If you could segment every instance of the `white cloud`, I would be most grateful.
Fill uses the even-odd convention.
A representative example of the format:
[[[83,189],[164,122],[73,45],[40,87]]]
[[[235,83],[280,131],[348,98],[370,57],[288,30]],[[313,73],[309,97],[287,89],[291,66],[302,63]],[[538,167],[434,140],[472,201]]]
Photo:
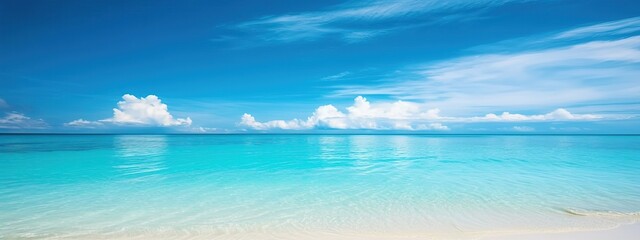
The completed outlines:
[[[258,130],[278,129],[291,130],[298,130],[318,128],[339,129],[392,129],[411,130],[415,128],[401,121],[389,121],[393,119],[399,119],[397,114],[405,109],[386,109],[398,105],[394,104],[380,108],[376,107],[371,107],[369,102],[364,98],[360,96],[354,100],[354,105],[347,108],[347,113],[345,114],[332,105],[326,105],[318,107],[311,116],[305,120],[295,119],[287,121],[283,120],[276,120],[265,122],[259,122],[251,115],[246,113],[242,116],[240,124]]]
[[[327,81],[337,80],[341,79],[351,74],[351,72],[347,71],[343,72],[341,72],[337,74],[329,76],[322,78],[322,80],[329,80]]]
[[[130,94],[126,94],[122,96],[123,101],[118,102],[118,108],[113,108],[113,117],[97,121],[90,121],[82,119],[75,120],[65,124],[66,126],[83,127],[95,127],[103,123],[111,123],[119,125],[133,125],[156,126],[168,127],[173,126],[189,126],[193,123],[189,117],[185,118],[175,118],[169,113],[167,105],[163,103],[156,95],[149,95],[146,97],[137,98],[136,96]]]
[[[381,80],[379,84],[333,86],[334,90],[329,96],[334,97],[361,95],[378,95],[389,96],[393,98],[425,101],[431,105],[452,110],[457,110],[461,113],[472,112],[477,113],[486,108],[500,108],[536,110],[558,106],[565,106],[626,102],[634,102],[640,94],[640,86],[636,83],[640,72],[640,35],[616,40],[594,41],[561,47],[554,47],[545,49],[512,53],[483,54],[452,59],[410,68],[401,71],[393,77]]]
[[[535,128],[530,127],[526,126],[515,126],[511,129],[514,131],[523,132],[530,132],[535,131]]]
[[[297,130],[317,128],[320,127],[338,129],[345,129],[349,128],[345,119],[346,115],[338,110],[332,105],[319,106],[313,113],[312,116],[308,117],[306,121],[297,119],[287,121],[281,120],[276,120],[265,122],[259,122],[251,115],[246,113],[242,116],[240,124],[258,130],[278,129],[291,130]]]
[[[277,128],[278,129],[287,129],[287,130],[291,129],[295,130],[306,129],[311,128],[302,125],[302,121],[295,119],[288,121],[280,120],[276,120],[265,122],[260,122],[256,121],[252,115],[245,113],[241,118],[240,124],[243,125],[248,126],[254,129],[259,130],[264,130]]]
[[[0,118],[0,129],[43,129],[48,127],[48,124],[41,119],[33,119],[21,113],[12,112],[10,113],[6,113],[4,118]]]
[[[640,17],[634,17],[625,19],[613,21],[582,27],[559,33],[552,38],[557,39],[567,39],[585,37],[590,37],[607,35],[611,35],[626,34],[635,32],[640,31]]]
[[[618,119],[617,116],[606,116],[590,114],[574,114],[565,109],[561,108],[545,114],[528,115],[506,112],[499,115],[491,113],[481,116],[467,117],[441,116],[438,108],[427,108],[425,104],[406,101],[385,102],[373,104],[363,97],[359,96],[354,99],[353,105],[346,108],[347,112],[343,113],[332,105],[325,105],[318,108],[305,120],[296,119],[288,120],[275,120],[264,122],[257,121],[252,115],[245,113],[241,118],[240,125],[249,127],[256,130],[282,129],[287,130],[302,130],[323,128],[336,129],[362,129],[385,130],[407,130],[411,131],[422,130],[430,130],[445,131],[451,129],[441,123],[449,122],[458,123],[493,122],[550,122],[573,121],[595,121],[607,119]]]
[[[397,0],[393,1],[377,0],[359,0],[337,5],[324,11],[307,12],[274,16],[270,16],[236,25],[236,29],[254,34],[262,40],[268,41],[287,42],[309,40],[313,40],[323,37],[334,36],[348,42],[360,41],[396,30],[407,28],[410,23],[396,24],[400,21],[425,15],[432,14],[428,20],[422,19],[421,24],[429,24],[464,18],[460,10],[465,10],[465,14],[473,14],[473,9],[484,9],[502,5],[509,2],[520,2],[524,0],[491,0],[457,1],[419,0]]]
[[[0,98],[0,108],[4,108],[8,107],[8,105],[4,99]]]
[[[532,115],[514,114],[507,112],[503,112],[500,116],[492,113],[488,114],[482,117],[477,117],[467,118],[467,120],[474,122],[481,122],[502,121],[507,122],[530,121],[561,121],[584,120],[597,120],[605,118],[599,115],[589,114],[573,114],[562,108],[560,108],[546,114],[536,115]]]
[[[220,131],[216,128],[203,127],[199,127],[194,129],[196,130],[196,131],[200,133],[210,133],[216,132]]]
[[[414,130],[433,130],[442,131],[446,131],[450,130],[447,126],[443,125],[440,123],[430,123],[428,124],[418,124],[416,129]]]
[[[93,128],[104,125],[103,124],[103,123],[96,121],[91,121],[85,120],[81,118],[64,124],[66,126],[84,128]]]
[[[106,119],[101,121],[119,124],[137,124],[163,126],[177,126],[184,125],[188,126],[191,125],[192,121],[189,117],[185,118],[179,118],[175,119],[168,111],[168,106],[162,102],[156,95],[149,95],[145,97],[138,98],[133,95],[126,94],[122,96],[123,101],[118,102],[118,108],[113,109],[114,114],[112,118]]]

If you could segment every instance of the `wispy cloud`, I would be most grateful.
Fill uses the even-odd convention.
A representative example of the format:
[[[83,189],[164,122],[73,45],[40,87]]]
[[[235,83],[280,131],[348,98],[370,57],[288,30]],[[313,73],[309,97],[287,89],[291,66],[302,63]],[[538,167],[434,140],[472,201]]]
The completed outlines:
[[[459,118],[444,118],[452,121],[475,122],[510,122],[533,121],[535,122],[540,121],[569,121],[592,120],[600,120],[605,119],[602,115],[588,114],[574,114],[563,108],[559,108],[551,112],[544,114],[533,115],[515,114],[508,112],[503,112],[502,114],[498,115],[491,113],[481,117]]]
[[[220,132],[220,130],[216,128],[202,127],[198,127],[193,129],[197,131],[195,132],[202,133],[216,133]]]
[[[640,31],[640,17],[631,18],[613,21],[582,27],[559,33],[552,38],[554,39],[566,39],[586,37],[607,36],[632,33]]]
[[[527,126],[515,126],[510,129],[511,130],[521,132],[531,132],[535,131],[535,128]]]
[[[454,116],[442,116],[439,108],[428,109],[425,104],[407,101],[383,102],[373,104],[363,97],[359,96],[354,99],[353,105],[346,108],[346,112],[341,111],[332,105],[319,106],[306,120],[297,119],[287,120],[273,120],[265,122],[258,121],[250,114],[245,113],[241,118],[240,125],[257,130],[265,130],[278,129],[287,130],[330,129],[360,129],[385,130],[430,131],[428,130],[443,131],[451,129],[443,123],[513,122],[552,122],[575,121],[599,121],[613,118],[606,116],[591,114],[575,114],[561,108],[545,114],[539,114],[529,115],[505,112],[499,115],[492,113],[481,116],[466,117]]]
[[[341,79],[351,74],[351,72],[347,71],[346,71],[333,75],[322,78],[322,80],[326,80],[330,81],[337,80]]]
[[[432,24],[463,19],[467,16],[475,14],[474,10],[479,10],[502,5],[509,2],[521,2],[525,0],[478,0],[474,1],[458,0],[449,1],[427,0],[398,0],[394,1],[376,0],[359,0],[337,5],[323,11],[316,11],[265,17],[235,25],[234,29],[238,30],[263,41],[276,42],[310,41],[325,37],[335,37],[347,42],[355,42],[365,40],[370,38],[416,25]],[[229,35],[222,37],[228,39]],[[466,13],[460,13],[463,9]],[[420,21],[415,21],[417,17]],[[410,22],[405,20],[415,20]]]
[[[44,129],[50,126],[42,119],[34,119],[25,115],[25,114],[18,112],[6,112],[4,117],[0,118],[0,129],[21,129],[25,130],[32,129]],[[6,101],[0,98],[0,108],[8,108],[9,106]]]
[[[0,129],[44,129],[49,127],[45,121],[41,119],[33,119],[21,113],[15,112],[9,112],[11,113],[6,113],[4,117],[0,119]]]
[[[89,128],[94,128],[99,127],[105,125],[101,122],[97,121],[91,121],[82,119],[78,119],[64,124],[66,126],[70,127]]]
[[[634,102],[640,94],[640,86],[636,83],[640,75],[640,36],[611,37],[605,40],[590,40],[585,37],[587,33],[600,34],[604,31],[602,26],[608,26],[608,30],[630,32],[638,19],[634,18],[592,27],[582,27],[580,31],[565,31],[564,37],[582,35],[583,40],[578,42],[572,41],[559,46],[557,41],[547,47],[508,53],[495,53],[489,52],[408,67],[399,71],[395,76],[382,80],[380,84],[356,85],[333,85],[334,91],[329,95],[335,97],[362,95],[384,95],[392,98],[421,100],[433,106],[464,111],[488,108],[495,109],[537,109],[567,106],[624,102]],[[546,36],[544,39],[530,39],[536,42],[553,42]]]

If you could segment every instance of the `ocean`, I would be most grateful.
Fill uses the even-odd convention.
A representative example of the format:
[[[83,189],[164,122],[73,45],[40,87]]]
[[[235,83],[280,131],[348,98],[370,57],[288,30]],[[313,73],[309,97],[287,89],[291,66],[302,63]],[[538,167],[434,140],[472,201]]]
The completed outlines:
[[[120,238],[169,239],[470,239],[526,233],[579,231],[612,228],[640,220],[640,136],[634,135],[0,135],[0,239],[116,239]]]

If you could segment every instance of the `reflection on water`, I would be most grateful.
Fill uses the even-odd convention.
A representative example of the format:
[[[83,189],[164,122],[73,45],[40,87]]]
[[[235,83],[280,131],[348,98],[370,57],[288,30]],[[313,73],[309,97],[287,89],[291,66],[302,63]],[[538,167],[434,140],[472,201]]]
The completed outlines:
[[[349,139],[349,159],[353,161],[354,168],[362,174],[368,174],[374,172],[376,163],[375,160],[375,155],[376,151],[373,151],[377,144],[374,139],[367,136],[350,136]]]
[[[344,137],[334,136],[319,136],[318,141],[318,145],[320,152],[318,157],[323,160],[328,161],[341,159],[340,158],[341,147],[344,145]]]
[[[368,136],[351,136],[348,142],[348,159],[350,159],[355,169],[361,171],[361,174],[380,173],[387,173],[396,169],[408,167],[419,159],[414,156],[422,154],[416,151],[429,152],[428,146],[422,146],[416,149],[416,142],[411,142],[408,136],[388,136],[384,138],[379,138]]]
[[[119,161],[113,166],[122,176],[126,176],[130,181],[142,181],[155,178],[161,176],[156,174],[159,171],[166,169],[164,162],[167,149],[167,136],[156,135],[150,136],[140,136],[130,135],[128,136],[118,136],[114,138],[115,154]]]
[[[392,149],[391,155],[394,159],[393,164],[396,168],[405,168],[409,167],[416,159],[411,156],[416,154],[412,153],[414,150],[409,142],[409,138],[406,136],[394,136],[390,138]]]
[[[0,150],[0,239],[38,238],[43,239],[370,239],[378,236],[393,239],[472,239],[499,233],[590,230],[615,227],[620,224],[640,221],[640,147],[640,136],[465,136],[339,135],[119,136],[94,136],[6,137],[0,141],[4,146],[34,142],[55,142],[59,144],[37,144],[51,149],[18,154]],[[101,147],[88,151],[68,151],[88,143]]]

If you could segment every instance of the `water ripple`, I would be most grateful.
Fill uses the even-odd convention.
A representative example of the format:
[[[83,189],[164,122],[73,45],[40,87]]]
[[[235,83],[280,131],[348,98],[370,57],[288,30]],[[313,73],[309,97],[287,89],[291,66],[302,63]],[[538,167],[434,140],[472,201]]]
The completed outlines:
[[[571,231],[608,228],[640,220],[640,175],[640,136],[420,136],[256,135],[252,136],[119,136],[25,138],[17,137],[0,139],[0,150],[15,148],[0,152],[0,239],[44,238],[51,239],[399,239],[451,238],[464,239],[527,232]]]

